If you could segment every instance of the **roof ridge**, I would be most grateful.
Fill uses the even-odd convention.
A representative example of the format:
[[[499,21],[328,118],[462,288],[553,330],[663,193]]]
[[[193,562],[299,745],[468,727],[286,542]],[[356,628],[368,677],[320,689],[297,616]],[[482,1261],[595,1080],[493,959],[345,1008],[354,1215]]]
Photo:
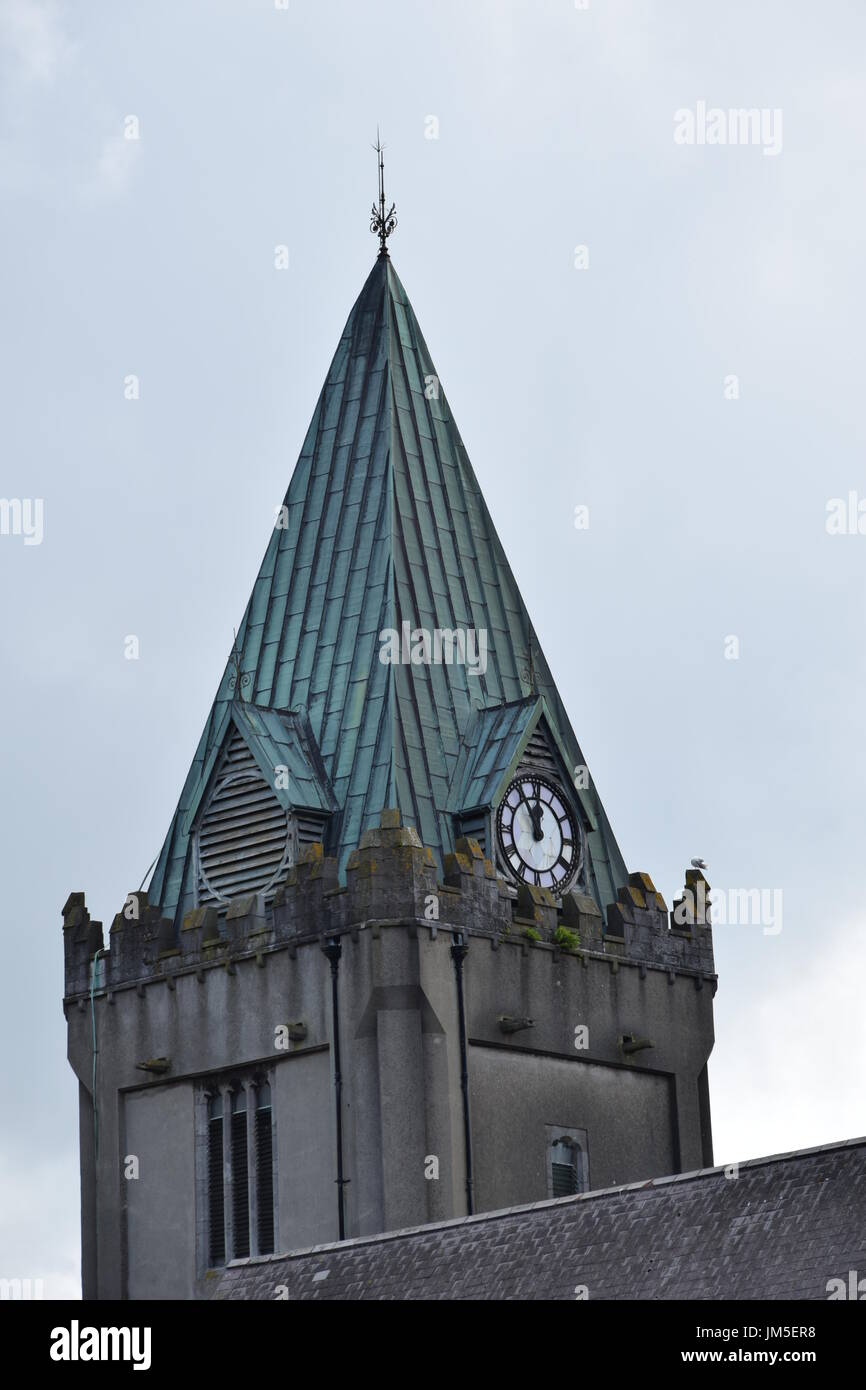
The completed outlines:
[[[395,407],[392,364],[392,343],[391,276],[393,268],[389,254],[385,246],[384,255],[377,257],[377,266],[381,260],[383,271],[383,321],[386,338],[384,355],[385,389],[388,401],[388,414],[386,456],[387,483],[386,488],[386,503],[388,510],[386,532],[391,541],[387,560],[388,572],[386,577],[387,605],[391,628],[396,629],[397,592],[393,550],[395,514],[395,491],[393,445],[395,426]],[[386,667],[386,693],[382,716],[387,718],[390,725],[388,771],[384,801],[386,809],[394,809],[397,805],[395,754],[397,730],[397,707],[394,665],[389,663]]]

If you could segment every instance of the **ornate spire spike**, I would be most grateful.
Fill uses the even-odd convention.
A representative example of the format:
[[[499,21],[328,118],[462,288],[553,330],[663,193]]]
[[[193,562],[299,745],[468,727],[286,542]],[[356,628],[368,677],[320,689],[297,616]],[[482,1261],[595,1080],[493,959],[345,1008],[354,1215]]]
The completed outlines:
[[[379,257],[388,257],[387,240],[397,225],[397,219],[395,215],[395,203],[386,211],[384,187],[384,167],[383,154],[384,148],[381,143],[377,127],[377,141],[374,147],[378,156],[378,171],[379,191],[378,208],[374,202],[372,207],[370,228],[373,233],[378,235],[380,244]]]

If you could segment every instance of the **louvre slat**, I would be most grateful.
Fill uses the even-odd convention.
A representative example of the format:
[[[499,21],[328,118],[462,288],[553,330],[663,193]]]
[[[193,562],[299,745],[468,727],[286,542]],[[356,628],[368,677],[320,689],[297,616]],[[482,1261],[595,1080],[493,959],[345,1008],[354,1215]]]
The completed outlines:
[[[488,854],[487,837],[487,823],[486,816],[482,813],[475,816],[464,816],[459,819],[459,832],[461,836],[473,839],[478,842],[483,854]]]
[[[209,879],[213,880],[213,876],[242,878],[247,873],[271,871],[278,866],[283,856],[281,845],[276,845],[272,851],[238,857],[234,855],[211,859],[201,864]]]
[[[214,797],[211,803],[212,810],[216,813],[223,814],[231,814],[236,810],[272,803],[275,799],[274,794],[264,783],[260,782],[256,785],[244,784],[234,785],[225,792]]]
[[[200,842],[202,853],[209,852],[211,845],[232,847],[239,843],[246,843],[256,840],[285,836],[286,818],[284,813],[279,818],[275,817],[269,825],[253,821],[257,835],[251,836],[249,826],[233,828],[229,831],[215,830],[210,832],[205,839],[204,835]]]
[[[245,788],[252,790],[268,785],[257,767],[244,767],[235,769],[223,770],[216,791],[217,799]]]
[[[259,802],[243,806],[238,805],[225,808],[213,808],[209,813],[204,824],[209,832],[216,825],[230,830],[251,819],[259,819],[266,816],[286,815],[273,798],[263,799]]]
[[[247,765],[251,767],[255,767],[255,760],[243,740],[240,734],[236,732],[235,736],[227,749],[222,762],[221,771],[225,771],[226,767],[231,766]]]
[[[201,862],[240,862],[249,857],[265,854],[281,857],[286,841],[286,822],[284,818],[281,826],[261,830],[257,836],[248,836],[239,841],[220,839],[201,849]]]
[[[229,825],[251,815],[272,814],[276,815],[282,812],[283,808],[279,806],[273,794],[245,800],[213,805],[209,809],[205,824],[212,824],[216,823]]]
[[[247,844],[276,839],[285,842],[287,821],[284,814],[279,821],[275,820],[269,824],[254,822],[249,826],[228,834],[211,832],[206,839],[200,840],[200,850],[202,858],[214,852],[235,852]]]
[[[222,904],[234,898],[262,891],[267,880],[263,877],[257,881],[254,875],[235,884],[230,881],[225,883],[221,882],[217,885],[221,896],[218,898],[214,889],[202,890],[201,899],[203,903],[215,903]]]
[[[325,818],[319,817],[297,815],[296,820],[299,844],[323,843]]]
[[[273,855],[259,857],[258,861],[251,859],[241,861],[227,860],[223,864],[215,863],[209,866],[203,866],[206,877],[213,887],[218,889],[220,884],[231,881],[237,885],[255,877],[257,881],[265,880],[273,873],[279,862],[275,865]]]
[[[222,784],[212,803],[216,807],[230,807],[235,804],[255,803],[274,796],[273,790],[266,785],[261,778],[253,779],[250,774],[244,773],[242,778],[235,780],[228,784]]]
[[[524,762],[542,767],[551,772],[556,772],[556,762],[548,738],[543,730],[536,728],[527,745],[524,755]]]
[[[281,807],[269,804],[265,804],[258,807],[254,806],[242,811],[225,814],[209,814],[202,828],[204,833],[211,834],[217,828],[233,831],[243,827],[247,823],[270,817],[276,819],[279,815],[285,821],[285,814]]]
[[[238,875],[259,869],[275,868],[281,862],[285,846],[282,840],[253,848],[249,851],[242,853],[214,853],[206,857],[202,857],[201,866],[207,877],[213,881],[214,874],[223,876],[233,873]]]
[[[245,866],[236,869],[226,868],[223,872],[217,871],[207,877],[212,890],[218,892],[224,897],[241,896],[250,891],[259,891],[272,875],[273,871],[271,864],[261,866]]]
[[[246,763],[252,765],[254,764],[254,759],[241,738],[240,735],[236,735],[236,741],[231,744],[227,752],[225,762],[228,763]]]
[[[229,893],[229,889],[236,890],[241,896],[245,890],[245,885],[255,885],[257,890],[273,875],[273,866],[271,862],[263,864],[246,864],[239,866],[226,865],[222,870],[217,866],[207,877],[213,889],[225,895]]]

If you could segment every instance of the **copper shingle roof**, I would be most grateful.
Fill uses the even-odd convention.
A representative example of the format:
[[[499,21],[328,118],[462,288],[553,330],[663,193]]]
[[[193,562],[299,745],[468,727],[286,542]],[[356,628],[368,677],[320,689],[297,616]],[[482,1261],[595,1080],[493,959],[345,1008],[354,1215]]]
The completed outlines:
[[[326,781],[337,802],[327,847],[342,867],[365,829],[377,826],[382,809],[398,808],[439,860],[455,846],[449,789],[476,712],[543,695],[549,721],[570,768],[585,762],[535,635],[411,306],[389,258],[376,262],[350,314],[319,399],[240,628],[238,644],[246,701],[276,711],[302,710],[316,741]],[[230,657],[150,885],[151,899],[176,918],[194,903],[190,808],[199,800],[234,691],[235,665]],[[379,634],[386,628],[400,632],[405,621],[413,628],[486,631],[487,671],[473,676],[464,664],[381,664]],[[582,794],[589,822],[589,883],[602,908],[626,880],[625,865],[593,786]],[[531,693],[525,671],[532,664],[535,687]]]

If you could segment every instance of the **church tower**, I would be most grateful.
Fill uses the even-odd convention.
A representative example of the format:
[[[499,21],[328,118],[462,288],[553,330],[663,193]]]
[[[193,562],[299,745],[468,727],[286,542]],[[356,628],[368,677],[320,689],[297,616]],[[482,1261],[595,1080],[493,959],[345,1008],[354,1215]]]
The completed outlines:
[[[647,874],[628,872],[495,530],[412,308],[387,252],[394,207],[386,211],[380,163],[380,198],[372,213],[380,253],[346,323],[147,891],[131,892],[105,937],[77,891],[63,908],[68,1056],[79,1082],[84,1297],[89,1298],[205,1297],[213,1271],[230,1262],[709,1166],[712,1162],[707,1073],[715,982],[711,930],[699,909],[702,874],[690,869],[680,906],[671,915]]]

